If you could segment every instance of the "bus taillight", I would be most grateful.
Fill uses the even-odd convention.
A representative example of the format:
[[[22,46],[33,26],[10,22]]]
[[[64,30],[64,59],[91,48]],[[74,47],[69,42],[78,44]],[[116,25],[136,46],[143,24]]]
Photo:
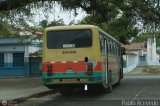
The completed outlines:
[[[86,74],[91,75],[93,74],[93,64],[91,63],[87,63],[87,70]]]
[[[52,74],[52,64],[47,64],[47,72],[48,76],[51,76]]]

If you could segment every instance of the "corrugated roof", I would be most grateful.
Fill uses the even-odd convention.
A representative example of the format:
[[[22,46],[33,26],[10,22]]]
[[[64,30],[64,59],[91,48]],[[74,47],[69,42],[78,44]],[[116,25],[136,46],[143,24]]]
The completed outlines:
[[[146,52],[147,51],[147,47],[145,47],[145,43],[131,43],[133,44],[125,45],[124,46],[125,50],[126,48],[126,52],[128,50],[129,51],[138,50],[142,50]]]
[[[25,42],[20,41],[20,39],[12,37],[7,37],[9,38],[5,37],[0,37],[0,45],[21,45],[28,44],[30,43],[23,41]]]

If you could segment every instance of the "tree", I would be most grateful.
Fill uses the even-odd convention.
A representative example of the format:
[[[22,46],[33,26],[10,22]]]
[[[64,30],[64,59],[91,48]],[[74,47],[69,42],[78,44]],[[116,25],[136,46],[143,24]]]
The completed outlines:
[[[11,34],[10,30],[8,29],[10,29],[10,25],[6,22],[0,22],[0,30],[1,28],[0,32],[0,36],[10,36]]]
[[[134,38],[133,42],[140,42],[138,43],[142,42],[146,42],[148,40],[149,34],[150,33],[143,33],[138,36]]]
[[[135,17],[141,19],[146,22],[143,23],[145,24],[149,22],[159,22],[160,18],[160,0],[137,0],[139,1],[133,0],[86,0],[67,0],[67,3],[66,0],[3,0],[1,1],[0,2],[0,10],[3,11],[9,11],[15,9],[19,9],[19,11],[29,10],[30,9],[34,7],[41,7],[45,5],[50,9],[52,9],[48,7],[54,6],[52,5],[56,2],[55,1],[62,5],[63,8],[66,9],[73,9],[80,8],[84,9],[87,13],[92,14],[100,14],[103,18],[104,19],[109,20],[110,18],[110,16],[116,16],[120,9],[122,11],[130,10],[130,13],[133,13]],[[51,2],[46,4],[45,2]],[[111,12],[112,14],[109,13]]]
[[[64,8],[69,9],[74,9],[79,7],[84,9],[91,17],[91,19],[90,21],[88,17],[84,20],[89,22],[86,23],[90,23],[95,24],[102,27],[104,29],[124,43],[126,43],[127,38],[131,36],[136,36],[140,31],[149,32],[159,32],[160,26],[160,0],[137,0],[139,1],[131,0],[89,0],[87,1],[83,0],[79,0],[78,2],[75,0],[69,0],[66,4],[65,0],[54,0],[60,3]],[[141,27],[137,26],[139,25],[139,22],[142,26]],[[84,21],[83,19],[82,23]]]
[[[99,26],[102,26],[103,29],[105,29],[111,34],[116,37],[118,34],[120,41],[121,39],[124,43],[124,39],[126,40],[128,36],[134,36],[139,32],[137,31],[150,32],[157,32],[158,34],[160,27],[160,0],[110,0],[13,0],[6,0],[2,2],[0,2],[0,9],[6,12],[12,13],[14,14],[16,13],[11,11],[13,10],[17,10],[19,14],[24,13],[28,15],[29,13],[30,15],[30,9],[35,8],[43,7],[44,6],[48,10],[52,8],[55,3],[56,2],[60,4],[63,8],[64,9],[71,10],[75,10],[75,15],[78,14],[76,11],[77,8],[81,8],[88,13],[90,17],[95,18],[90,21],[91,22]],[[141,27],[137,26],[141,24]],[[89,19],[87,16],[86,20]]]
[[[57,20],[56,22],[56,20],[49,22],[46,20],[42,20],[39,24],[39,30],[42,31],[47,27],[56,26],[64,25],[64,23],[62,19]]]
[[[101,22],[101,18],[97,16],[98,17],[89,16],[87,17],[86,17],[81,21],[77,23],[80,24],[90,24],[99,26],[101,28],[113,36],[121,42],[124,43],[129,43],[126,41],[130,38],[128,37],[136,36],[138,33],[138,29],[129,23],[131,22],[126,20],[129,20],[124,17],[120,17],[122,18],[115,19],[109,22]]]

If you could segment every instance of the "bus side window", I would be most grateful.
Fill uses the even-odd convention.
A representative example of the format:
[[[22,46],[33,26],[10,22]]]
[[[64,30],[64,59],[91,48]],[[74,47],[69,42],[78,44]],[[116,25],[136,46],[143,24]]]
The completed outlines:
[[[114,54],[114,42],[112,40],[112,54]]]
[[[113,42],[113,53],[115,56],[115,42]]]
[[[110,53],[110,44],[109,39],[107,39],[107,43],[108,49],[108,53]]]
[[[117,44],[117,55],[118,57],[118,52],[119,48]]]
[[[110,44],[110,51],[111,55],[113,53],[112,50],[113,52],[112,47],[113,45],[111,40],[109,46]]]
[[[120,46],[118,44],[118,56],[120,56]]]
[[[118,55],[118,45],[116,44],[115,48],[116,52],[117,57]]]
[[[120,55],[122,55],[122,48],[120,46]]]
[[[101,53],[104,53],[105,47],[105,40],[103,36],[101,34],[100,36],[100,47]]]
[[[108,46],[108,38],[106,38],[106,42],[107,54],[109,52],[108,49],[109,49]]]
[[[120,54],[121,55],[122,55],[121,50],[122,52],[121,46],[120,48],[120,52],[119,50]]]

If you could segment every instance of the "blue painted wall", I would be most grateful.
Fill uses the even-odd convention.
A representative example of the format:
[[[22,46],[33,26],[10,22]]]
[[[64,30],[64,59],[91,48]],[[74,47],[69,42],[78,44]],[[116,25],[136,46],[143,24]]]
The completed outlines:
[[[0,38],[0,53],[4,53],[4,67],[0,67],[0,77],[7,76],[5,77],[10,76],[28,76],[30,75],[29,60],[29,43],[23,43],[19,41],[19,38],[15,38],[11,37],[12,38]],[[14,61],[13,58],[13,53],[24,53],[24,66],[20,67],[13,67],[13,61]],[[21,61],[17,60],[16,61],[20,61],[19,62]]]
[[[0,68],[0,76],[29,76],[30,74],[29,67],[29,63],[26,63],[25,61],[24,66],[25,67],[12,67],[12,63],[5,63],[5,67],[4,68]]]

